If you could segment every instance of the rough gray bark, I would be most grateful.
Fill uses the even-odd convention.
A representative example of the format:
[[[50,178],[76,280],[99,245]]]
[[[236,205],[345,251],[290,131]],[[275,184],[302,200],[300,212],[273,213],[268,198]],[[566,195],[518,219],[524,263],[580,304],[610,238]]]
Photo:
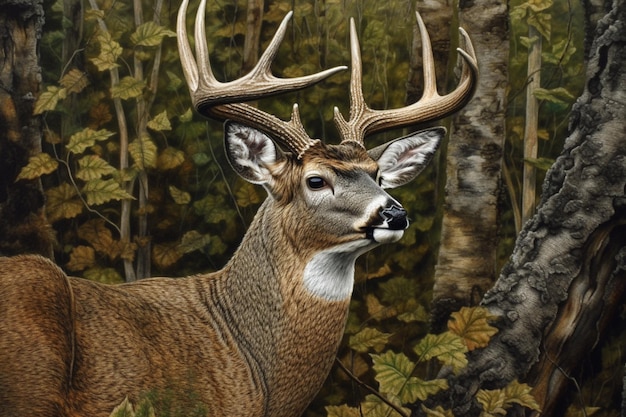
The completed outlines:
[[[0,131],[4,133],[0,138],[0,223],[0,252],[4,255],[11,255],[21,253],[38,253],[48,257],[52,257],[53,232],[45,217],[43,192],[39,181],[15,180],[22,167],[27,164],[29,157],[41,152],[41,126],[40,119],[32,115],[34,103],[40,89],[41,76],[38,58],[38,47],[44,18],[41,0],[2,0],[0,4]]]
[[[500,387],[517,378],[524,379],[532,368],[531,383],[539,383],[535,392],[545,415],[554,416],[566,382],[562,372],[566,373],[584,359],[599,339],[615,304],[623,296],[626,273],[626,109],[626,6],[624,0],[615,0],[611,12],[599,22],[588,61],[586,89],[574,107],[570,127],[572,132],[566,141],[563,152],[548,173],[543,188],[543,196],[535,216],[524,226],[510,260],[495,285],[484,297],[482,304],[499,317],[498,326],[500,330],[487,347],[470,355],[470,366],[459,376],[448,375],[451,388],[444,398],[440,396],[436,402],[452,408],[456,415],[470,416],[478,414],[478,406],[471,399],[478,389]]]
[[[473,2],[461,1],[459,5],[459,23],[470,35],[478,55],[480,72],[479,83],[474,99],[453,119],[447,157],[447,173],[441,242],[433,292],[432,323],[434,332],[444,329],[450,313],[464,306],[477,304],[486,290],[492,286],[496,276],[496,253],[498,238],[498,201],[501,179],[501,164],[505,127],[506,92],[507,94],[509,47],[507,2],[502,0],[492,0],[483,2]]]

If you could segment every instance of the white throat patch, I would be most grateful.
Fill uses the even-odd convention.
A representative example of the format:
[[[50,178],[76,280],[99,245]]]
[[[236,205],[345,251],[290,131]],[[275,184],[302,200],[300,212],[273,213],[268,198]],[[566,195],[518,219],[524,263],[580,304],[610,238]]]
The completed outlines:
[[[354,265],[357,257],[378,245],[374,242],[365,239],[351,242],[317,253],[306,266],[304,270],[303,282],[306,289],[312,294],[320,298],[330,301],[339,301],[344,300],[350,297],[352,293],[354,281]]]

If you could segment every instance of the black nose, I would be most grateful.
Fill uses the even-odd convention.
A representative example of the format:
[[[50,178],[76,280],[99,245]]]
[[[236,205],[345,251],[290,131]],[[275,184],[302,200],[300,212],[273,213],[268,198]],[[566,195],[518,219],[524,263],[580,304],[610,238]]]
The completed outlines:
[[[408,225],[407,214],[406,210],[400,207],[394,205],[392,206],[381,210],[380,215],[385,221],[389,229],[394,230],[402,230],[406,229]]]

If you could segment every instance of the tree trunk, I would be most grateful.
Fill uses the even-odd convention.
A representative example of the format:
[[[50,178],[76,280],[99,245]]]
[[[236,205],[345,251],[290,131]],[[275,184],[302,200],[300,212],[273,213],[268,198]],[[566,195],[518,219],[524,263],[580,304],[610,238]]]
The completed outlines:
[[[432,314],[433,331],[440,331],[445,326],[450,313],[464,306],[477,304],[486,290],[492,286],[496,276],[496,252],[498,240],[498,203],[500,191],[502,154],[505,131],[505,118],[509,48],[507,3],[502,0],[492,0],[487,2],[471,2],[461,1],[459,5],[459,24],[470,34],[479,58],[480,77],[475,97],[464,110],[453,118],[447,158],[447,173],[441,243],[435,277]]]
[[[478,407],[472,398],[478,389],[504,386],[513,379],[523,379],[530,375],[529,383],[536,385],[535,394],[543,410],[542,415],[555,416],[570,382],[566,378],[583,360],[602,337],[605,328],[624,292],[626,273],[626,110],[626,50],[622,47],[626,41],[626,6],[624,0],[615,0],[612,11],[601,20],[593,34],[595,38],[589,52],[586,88],[574,107],[571,122],[572,131],[561,154],[547,175],[543,189],[543,195],[535,216],[524,226],[510,260],[493,288],[484,297],[483,304],[499,318],[497,324],[500,330],[487,347],[471,353],[469,367],[459,375],[447,375],[451,389],[448,396],[437,401],[453,409],[456,415],[477,415]]]
[[[45,216],[42,187],[38,180],[29,181],[25,180],[15,181],[22,167],[27,164],[28,158],[41,152],[41,127],[40,118],[32,116],[35,99],[39,95],[41,80],[41,71],[39,66],[38,47],[44,20],[42,2],[35,0],[19,0],[7,1],[1,0],[0,5],[0,130],[4,133],[0,138],[0,221],[0,254],[7,255],[23,253],[38,253],[51,258],[54,234]]]

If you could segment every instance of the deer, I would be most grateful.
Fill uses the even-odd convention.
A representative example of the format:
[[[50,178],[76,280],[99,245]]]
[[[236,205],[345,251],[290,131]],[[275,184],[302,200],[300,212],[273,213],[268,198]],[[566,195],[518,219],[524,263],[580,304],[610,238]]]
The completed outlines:
[[[185,22],[189,0],[183,0],[177,18],[177,39],[180,58],[194,108],[202,115],[224,121],[225,153],[234,171],[250,183],[261,185],[268,193],[232,258],[217,272],[177,278],[149,278],[131,283],[108,285],[68,276],[49,259],[31,254],[0,258],[0,417],[105,417],[126,398],[138,402],[146,392],[166,391],[190,395],[202,405],[208,416],[271,417],[301,416],[330,373],[344,330],[353,288],[356,258],[379,245],[399,241],[409,224],[407,210],[386,191],[410,182],[429,164],[446,130],[440,126],[413,133],[367,150],[363,139],[372,133],[420,124],[446,117],[462,108],[471,99],[478,77],[477,59],[468,35],[461,29],[461,74],[456,88],[445,96],[438,95],[430,40],[420,14],[415,14],[423,43],[424,93],[419,102],[397,109],[374,110],[363,99],[360,48],[354,19],[350,20],[350,116],[346,119],[336,107],[333,115],[341,141],[336,145],[308,137],[295,104],[288,122],[248,104],[253,101],[315,84],[348,67],[337,67],[311,75],[286,79],[274,76],[270,68],[293,12],[288,13],[252,72],[232,82],[217,82],[211,69],[205,30],[205,0],[201,0],[195,20],[195,52],[191,48]]]

